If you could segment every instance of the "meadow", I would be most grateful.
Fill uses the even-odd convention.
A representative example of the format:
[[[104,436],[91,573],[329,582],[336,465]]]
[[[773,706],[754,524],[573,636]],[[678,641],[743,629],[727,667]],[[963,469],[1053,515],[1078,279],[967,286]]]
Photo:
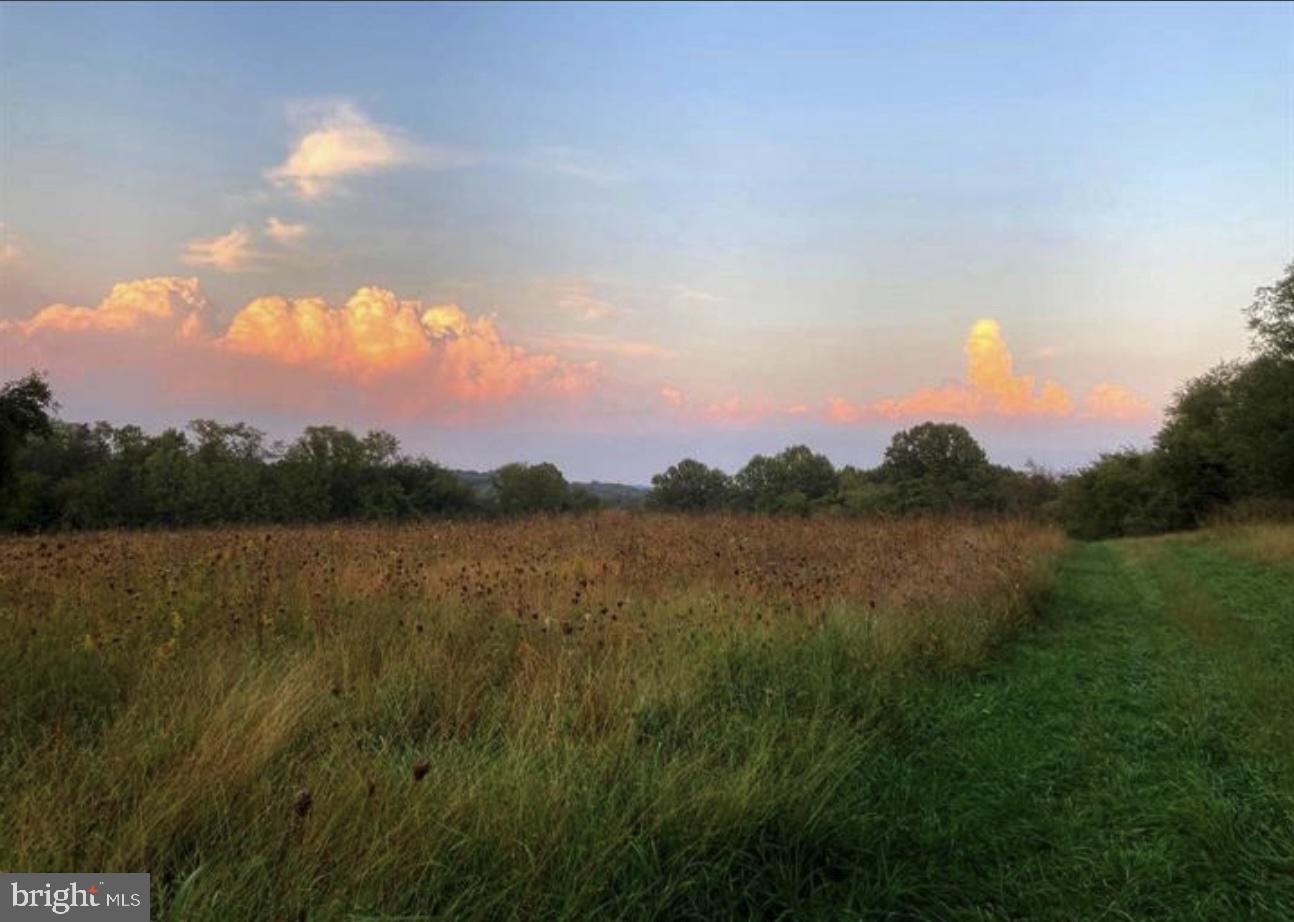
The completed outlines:
[[[905,732],[908,702],[930,684],[970,675],[1048,599],[1063,540],[1056,530],[1034,524],[926,518],[888,522],[731,516],[609,514],[415,525],[63,534],[0,540],[0,774],[0,866],[28,870],[150,870],[160,919],[741,917],[865,910],[887,870],[869,859],[877,815],[865,774]]]

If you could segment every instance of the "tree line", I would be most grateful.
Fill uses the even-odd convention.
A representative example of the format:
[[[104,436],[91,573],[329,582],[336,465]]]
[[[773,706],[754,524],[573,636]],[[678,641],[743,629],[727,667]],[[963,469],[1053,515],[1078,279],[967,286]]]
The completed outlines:
[[[362,436],[334,426],[311,426],[288,445],[269,444],[264,433],[244,423],[227,424],[203,419],[150,436],[137,426],[65,422],[52,416],[53,398],[47,380],[35,373],[0,389],[0,526],[16,532],[54,529],[351,521],[402,521],[433,516],[509,515],[587,511],[603,504],[597,496],[568,482],[556,465],[512,463],[493,471],[478,490],[458,474],[428,459],[404,456],[394,435],[376,430]],[[926,423],[897,434],[878,469],[836,468],[829,459],[800,444],[772,456],[756,455],[734,476],[687,458],[655,477],[639,499],[650,509],[686,512],[727,510],[772,514],[894,515],[917,511],[1045,512],[1054,509],[1059,493],[1056,479],[1042,470],[1018,471],[992,464],[967,430],[958,425]]]
[[[1064,481],[1059,512],[1070,533],[1082,539],[1134,535],[1197,527],[1223,510],[1246,506],[1261,515],[1288,515],[1294,511],[1294,266],[1292,262],[1278,282],[1258,289],[1245,317],[1253,338],[1250,358],[1226,362],[1187,382],[1177,391],[1165,414],[1165,420],[1149,450],[1126,449],[1109,453]]]
[[[53,394],[45,378],[35,373],[0,390],[0,526],[10,531],[348,521],[404,521],[427,517],[510,515],[588,511],[603,504],[597,496],[568,482],[556,465],[512,463],[493,471],[477,490],[459,474],[428,459],[404,456],[394,435],[376,430],[362,436],[335,426],[311,426],[288,445],[267,443],[265,433],[244,423],[227,424],[203,419],[150,436],[138,426],[65,422],[53,416]],[[1042,470],[1018,471],[992,464],[967,430],[958,425],[926,423],[895,435],[881,466],[871,471],[849,466],[837,470],[829,459],[800,444],[772,456],[756,455],[734,476],[687,458],[655,477],[638,499],[650,509],[686,512],[727,510],[772,514],[894,515],[917,511],[1044,512],[1056,506],[1057,480]]]
[[[656,475],[643,499],[647,508],[678,512],[738,511],[764,514],[888,516],[934,512],[1028,515],[1059,520],[1077,538],[1099,538],[1195,527],[1220,509],[1243,503],[1294,506],[1294,268],[1292,263],[1281,280],[1258,291],[1246,314],[1255,349],[1249,360],[1225,363],[1186,383],[1173,398],[1152,449],[1112,451],[1074,474],[1059,477],[1032,465],[1023,471],[993,464],[970,433],[957,424],[926,422],[895,434],[877,468],[840,467],[803,444],[772,455],[757,455],[733,475],[689,458]],[[137,427],[57,420],[52,392],[45,378],[35,373],[0,388],[0,527],[9,530],[350,521],[403,521],[426,517],[509,515],[586,511],[602,504],[597,496],[568,482],[554,464],[508,464],[491,473],[480,490],[440,464],[403,454],[394,435],[374,430],[363,436],[332,426],[310,426],[291,444],[267,443],[265,434],[249,425],[202,420],[152,436]]]
[[[334,426],[311,426],[289,445],[268,444],[263,432],[243,423],[228,424],[197,419],[184,430],[172,428],[151,436],[138,427],[64,422],[51,416],[52,395],[45,379],[35,373],[0,390],[0,526],[13,531],[38,531],[61,528],[171,527],[245,523],[289,523],[347,521],[405,521],[425,517],[572,511],[596,507],[597,498],[569,484],[553,464],[508,464],[492,473],[487,491],[475,490],[452,471],[427,459],[406,457],[392,434],[374,430],[362,436]]]
[[[654,477],[646,502],[650,508],[684,512],[726,510],[774,514],[828,514],[891,516],[922,512],[1003,513],[1021,515],[1054,515],[1060,490],[1057,477],[1034,465],[1023,471],[990,463],[983,449],[965,428],[957,424],[926,422],[895,434],[878,467],[866,470],[848,465],[837,470],[829,459],[804,445],[792,446],[773,456],[756,455],[734,475],[687,458]]]

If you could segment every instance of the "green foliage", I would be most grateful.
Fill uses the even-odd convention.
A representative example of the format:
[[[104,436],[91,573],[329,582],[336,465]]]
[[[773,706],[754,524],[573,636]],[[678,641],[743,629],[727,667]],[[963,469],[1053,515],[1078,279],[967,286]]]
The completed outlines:
[[[756,455],[733,477],[688,458],[655,477],[648,503],[651,508],[684,511],[721,509],[784,515],[809,515],[821,512],[858,517],[885,517],[910,513],[955,511],[1000,512],[1039,518],[1054,516],[1059,489],[1056,477],[1031,465],[1024,472],[989,464],[982,448],[962,426],[926,423],[895,435],[882,466],[868,471],[851,465],[835,470],[827,458],[802,445],[792,446],[774,456]]]
[[[927,479],[948,482],[969,479],[983,470],[989,464],[984,451],[964,427],[954,424],[927,422],[897,433],[886,450],[883,468],[884,475],[891,483]]]
[[[1256,292],[1254,300],[1246,311],[1247,323],[1254,337],[1254,347],[1263,353],[1294,360],[1294,261],[1286,267],[1284,276],[1271,285],[1259,288]]]
[[[482,508],[477,496],[451,472],[431,462],[401,457],[396,437],[380,431],[362,436],[331,426],[310,427],[278,457],[266,446],[264,433],[246,424],[196,420],[184,431],[169,429],[153,437],[134,426],[115,427],[103,422],[90,425],[53,420],[42,437],[29,436],[14,454],[15,483],[0,514],[0,525],[11,530],[32,531],[65,528],[208,525],[247,522],[297,522],[349,520],[409,520],[420,516],[467,514]]]
[[[688,512],[708,511],[723,508],[731,501],[733,489],[731,478],[721,470],[709,467],[698,461],[689,458],[652,477],[652,489],[647,499],[648,506],[655,509]]]
[[[1233,405],[1228,422],[1227,432],[1237,484],[1237,493],[1245,497],[1271,499],[1294,499],[1294,354],[1289,356],[1265,355],[1252,360],[1237,377],[1232,388]]]
[[[736,501],[741,508],[761,512],[806,512],[814,504],[826,501],[837,492],[837,475],[830,460],[803,445],[795,445],[774,456],[755,455],[736,475],[733,482]]]
[[[1181,507],[1175,502],[1157,456],[1152,453],[1125,450],[1103,455],[1096,461],[1065,481],[1061,489],[1060,506],[1062,517],[1070,533],[1075,537],[1086,539],[1148,534],[1184,526]]]
[[[1058,516],[1061,480],[1053,473],[1031,462],[1027,462],[1023,471],[995,465],[991,467],[994,479],[994,500],[997,507],[1008,514],[1052,520]]]
[[[896,515],[904,511],[899,489],[892,484],[863,482],[841,490],[840,501],[842,511],[848,514],[867,517]]]
[[[1234,406],[1233,392],[1235,380],[1242,370],[1241,366],[1232,363],[1220,365],[1203,375],[1189,381],[1179,390],[1165,414],[1165,423],[1156,437],[1157,469],[1164,478],[1182,518],[1197,525],[1209,511],[1231,501],[1235,492],[1235,466],[1227,431],[1227,423]]]
[[[53,396],[47,380],[35,371],[23,378],[6,384],[0,390],[0,497],[10,490],[15,456],[29,437],[48,435],[51,429],[50,411],[53,404]]]
[[[572,488],[555,465],[546,462],[537,464],[511,463],[496,470],[491,479],[494,501],[498,511],[506,515],[515,515],[589,510],[598,507],[598,500],[586,491]]]
[[[898,511],[938,511],[991,509],[1002,505],[996,488],[999,481],[982,448],[965,428],[955,424],[927,422],[895,434],[885,453],[885,459],[878,473],[882,482],[892,487],[893,493],[889,501],[896,504]]]

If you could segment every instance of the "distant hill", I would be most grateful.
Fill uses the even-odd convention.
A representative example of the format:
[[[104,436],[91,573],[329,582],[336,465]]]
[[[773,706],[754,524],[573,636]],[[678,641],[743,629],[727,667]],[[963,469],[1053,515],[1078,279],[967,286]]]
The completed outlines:
[[[641,504],[649,491],[647,487],[620,483],[595,481],[585,482],[572,481],[570,486],[589,492],[607,505],[630,506]],[[464,483],[482,495],[488,495],[491,491],[491,472],[484,472],[469,470],[454,470],[453,473]]]
[[[605,503],[611,505],[637,505],[642,503],[649,491],[647,487],[620,483],[592,481],[588,482],[574,482],[571,486],[583,489],[596,496]]]

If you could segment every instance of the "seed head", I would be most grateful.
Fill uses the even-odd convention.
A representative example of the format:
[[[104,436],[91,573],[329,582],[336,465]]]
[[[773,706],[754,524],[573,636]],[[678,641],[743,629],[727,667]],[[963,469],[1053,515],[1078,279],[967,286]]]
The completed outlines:
[[[294,801],[293,808],[296,815],[300,818],[304,819],[309,812],[312,806],[312,796],[310,792],[307,788],[302,788],[297,794]]]

